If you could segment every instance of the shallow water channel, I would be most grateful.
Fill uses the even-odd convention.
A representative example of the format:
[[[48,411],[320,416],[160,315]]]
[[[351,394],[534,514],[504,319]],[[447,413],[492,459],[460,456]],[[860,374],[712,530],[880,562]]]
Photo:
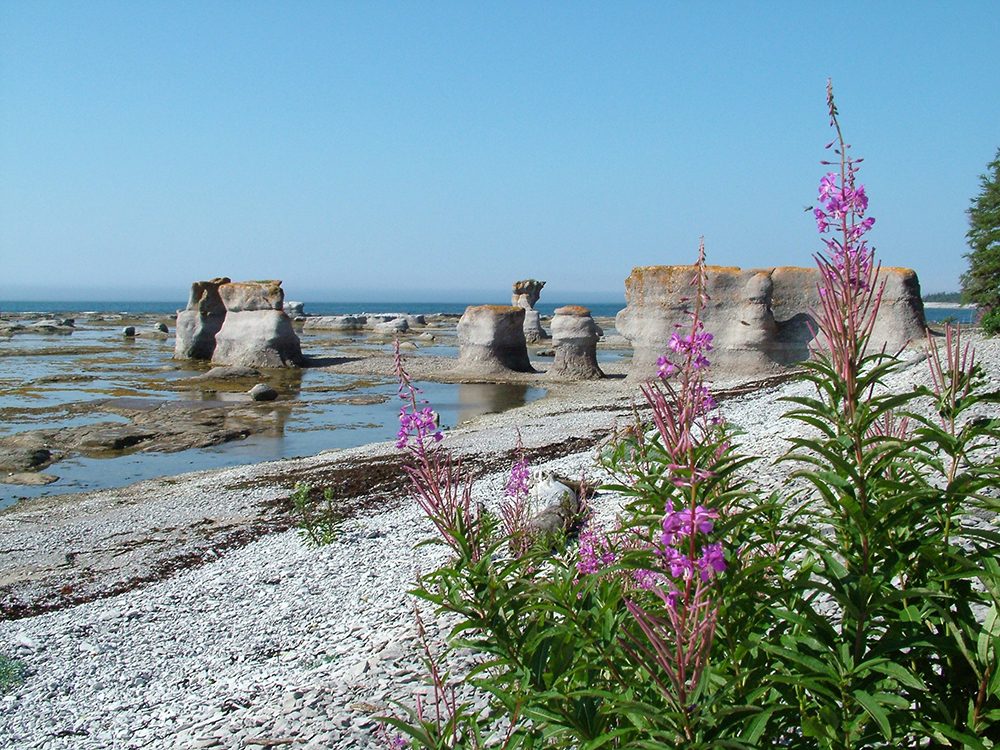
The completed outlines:
[[[191,418],[191,408],[221,406],[221,402],[246,401],[245,386],[232,385],[233,392],[179,382],[206,371],[206,364],[172,361],[173,337],[145,335],[132,339],[123,338],[120,326],[78,324],[72,335],[21,333],[0,341],[0,437],[37,429],[67,428],[103,422],[128,423],[128,418],[107,411],[107,404],[149,410],[167,402],[178,407],[178,418]],[[316,454],[321,451],[395,439],[400,406],[395,379],[342,374],[317,367],[265,373],[259,380],[271,382],[282,396],[275,402],[253,405],[255,418],[264,421],[262,432],[218,445],[170,452],[123,450],[98,457],[70,456],[42,470],[59,479],[45,486],[0,485],[0,509],[20,499],[120,486],[144,479],[192,471]],[[423,396],[440,415],[443,427],[451,427],[480,415],[516,407],[545,395],[545,389],[522,384],[449,384],[422,382]],[[428,354],[447,355],[449,345],[425,347]],[[354,348],[387,347],[359,339],[349,343]],[[303,350],[310,351],[308,338],[303,338]]]

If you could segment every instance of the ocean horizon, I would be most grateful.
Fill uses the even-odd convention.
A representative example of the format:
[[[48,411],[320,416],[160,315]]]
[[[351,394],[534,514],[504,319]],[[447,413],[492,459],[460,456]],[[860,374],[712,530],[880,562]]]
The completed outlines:
[[[177,311],[186,307],[186,300],[178,301],[66,300],[15,300],[11,301],[0,301],[0,313],[25,314],[50,313],[81,313],[85,312],[123,314],[164,315],[174,316]],[[469,305],[490,304],[511,304],[508,300],[492,300],[469,302],[419,302],[374,300],[357,302],[312,302],[304,299],[304,310],[307,315],[341,315],[395,312],[414,314],[444,314],[461,315]],[[551,302],[539,301],[535,307],[542,315],[552,315],[555,309],[564,305],[579,304],[589,308],[595,317],[612,317],[626,305],[623,298],[620,302],[589,302],[576,300]]]
[[[0,301],[0,314],[47,314],[90,313],[175,316],[177,311],[186,307],[186,301],[43,300]],[[352,315],[396,312],[414,314],[438,314],[461,315],[468,305],[493,304],[509,304],[509,300],[493,300],[470,302],[434,302],[376,301],[348,302],[316,302],[304,301],[304,310],[307,315]],[[617,302],[591,302],[575,300],[549,302],[540,300],[535,307],[543,316],[551,316],[556,308],[571,304],[579,304],[590,309],[594,317],[613,317],[626,306],[624,299]],[[965,324],[973,323],[977,312],[975,308],[962,307],[957,306],[925,307],[925,319],[932,324],[949,321]]]

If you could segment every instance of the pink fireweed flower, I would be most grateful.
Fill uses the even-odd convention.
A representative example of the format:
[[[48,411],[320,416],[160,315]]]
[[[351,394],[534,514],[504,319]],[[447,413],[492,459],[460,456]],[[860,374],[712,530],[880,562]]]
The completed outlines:
[[[829,225],[829,220],[827,215],[821,208],[815,208],[813,211],[817,224],[818,231],[824,234],[827,230]]]
[[[830,269],[838,272],[849,289],[861,292],[868,288],[873,254],[863,237],[871,230],[875,222],[874,217],[866,217],[869,201],[864,185],[856,185],[856,179],[861,159],[853,159],[847,155],[849,147],[841,138],[832,101],[832,88],[828,87],[828,104],[831,108],[831,124],[838,129],[838,138],[841,173],[828,172],[820,178],[818,190],[819,205],[812,210],[820,234],[834,233],[837,238],[823,238],[829,254]],[[820,290],[821,297],[827,298],[828,288],[836,280],[830,280]]]
[[[706,508],[700,505],[696,506],[693,513],[690,508],[683,508],[676,511],[668,500],[665,514],[661,524],[662,532],[660,538],[661,543],[665,546],[670,546],[678,540],[697,532],[707,535],[712,532],[715,520],[719,518],[718,510]]]
[[[636,569],[631,572],[633,582],[638,589],[645,590],[651,590],[663,584],[666,580],[662,573],[647,569]]]
[[[669,378],[677,372],[677,367],[665,356],[660,356],[657,361],[658,368],[657,371],[657,377],[664,379]]]
[[[697,564],[703,581],[708,581],[714,574],[723,572],[726,568],[723,550],[720,543],[712,543],[702,547],[702,555]]]
[[[706,386],[699,386],[694,389],[694,394],[698,404],[703,412],[714,410],[717,407],[717,403]]]
[[[437,425],[437,417],[429,407],[417,410],[413,407],[405,407],[400,410],[399,422],[400,428],[397,434],[396,447],[401,449],[407,446],[411,438],[422,443],[425,438],[430,438],[437,442],[443,440],[443,435]]]
[[[677,509],[668,501],[657,540],[659,544],[657,553],[673,578],[687,580],[693,576],[697,569],[701,578],[706,581],[715,573],[722,572],[725,568],[723,549],[721,544],[717,542],[701,544],[701,556],[692,560],[692,537],[707,536],[713,532],[716,520],[721,516],[717,510],[698,505],[693,508],[687,507]]]
[[[510,497],[526,496],[529,490],[530,473],[530,467],[527,459],[522,458],[512,465],[510,474],[505,489],[505,493]]]
[[[674,352],[680,354],[686,354],[690,352],[697,355],[712,349],[713,334],[703,331],[703,326],[699,320],[696,331],[692,334],[681,336],[678,332],[673,332],[667,346]]]
[[[688,555],[670,546],[666,546],[660,551],[660,555],[671,576],[676,579],[686,579],[690,578],[694,571],[695,564]]]
[[[616,555],[611,549],[607,538],[598,534],[589,526],[579,534],[579,544],[578,559],[576,566],[579,575],[591,575],[603,568],[612,565],[616,560]]]
[[[831,172],[825,175],[820,179],[819,188],[819,199],[823,201],[836,195],[838,191],[837,182],[839,177],[835,173]]]
[[[436,443],[442,440],[443,436],[437,425],[437,417],[429,406],[418,408],[417,390],[405,368],[397,340],[394,349],[394,366],[400,386],[400,393],[406,393],[408,405],[401,408],[396,446],[408,454],[403,469],[409,478],[412,493],[421,509],[437,529],[444,541],[456,552],[464,551],[463,538],[470,543],[472,559],[477,560],[482,553],[485,536],[481,534],[480,518],[472,500],[472,475],[462,469],[461,461],[454,458],[449,451],[437,449]]]
[[[438,417],[429,406],[418,408],[418,403],[426,404],[426,400],[418,399],[421,390],[414,384],[405,368],[397,339],[394,346],[394,368],[398,382],[397,395],[408,405],[401,408],[399,418],[400,426],[397,436],[396,447],[400,449],[408,447],[412,438],[417,447],[423,446],[425,439],[429,438],[438,443],[444,438],[438,426]]]

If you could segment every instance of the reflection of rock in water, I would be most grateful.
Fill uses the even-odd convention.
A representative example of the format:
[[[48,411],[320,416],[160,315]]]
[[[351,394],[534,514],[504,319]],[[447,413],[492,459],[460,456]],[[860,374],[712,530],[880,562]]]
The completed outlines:
[[[458,415],[456,420],[460,423],[466,421],[482,414],[500,412],[523,405],[526,401],[529,388],[529,384],[516,384],[463,383],[458,385]]]

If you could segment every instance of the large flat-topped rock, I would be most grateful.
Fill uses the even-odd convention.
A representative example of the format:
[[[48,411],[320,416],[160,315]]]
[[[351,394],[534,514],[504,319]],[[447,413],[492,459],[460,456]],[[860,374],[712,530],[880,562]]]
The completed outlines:
[[[820,273],[816,268],[788,267],[745,269],[729,266],[706,267],[708,300],[701,314],[706,329],[714,335],[714,350],[709,356],[719,373],[740,375],[767,373],[806,359],[817,328],[814,316],[819,306]],[[631,375],[642,378],[654,376],[657,358],[665,352],[672,333],[689,331],[695,267],[687,265],[636,267],[625,282],[627,307],[618,313],[615,328],[634,345]],[[924,337],[925,321],[916,272],[905,268],[882,268],[877,283],[885,282],[882,304],[872,336],[872,346],[894,351]]]
[[[261,368],[273,368],[299,365],[302,361],[300,341],[293,328],[290,318],[282,310],[266,309],[262,310],[242,310],[228,313],[222,327],[216,336],[216,346],[212,358],[212,363],[234,366]]]
[[[488,374],[505,371],[534,372],[528,357],[523,327],[525,310],[518,306],[482,305],[467,307],[457,326],[458,339],[460,348],[458,367],[462,372]]]

